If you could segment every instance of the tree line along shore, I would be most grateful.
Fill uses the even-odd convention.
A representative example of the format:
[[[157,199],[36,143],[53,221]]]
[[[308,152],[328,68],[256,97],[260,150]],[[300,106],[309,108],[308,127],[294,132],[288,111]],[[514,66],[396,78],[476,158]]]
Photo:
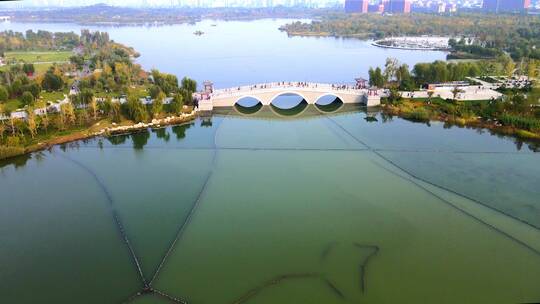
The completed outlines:
[[[432,120],[444,121],[455,125],[477,127],[488,129],[495,134],[511,135],[523,140],[527,140],[537,147],[540,142],[540,90],[536,81],[539,75],[539,67],[532,63],[518,67],[512,59],[507,55],[495,61],[450,62],[442,61],[416,64],[411,70],[406,64],[401,64],[395,59],[389,58],[383,68],[378,67],[369,69],[369,85],[387,89],[387,96],[382,99],[382,111],[390,116],[395,115],[411,120],[428,123]],[[459,100],[458,96],[463,92],[463,87],[471,87],[480,90],[486,85],[499,91],[503,97],[484,100]],[[444,99],[435,95],[434,86],[442,86],[451,87],[452,97]],[[500,79],[508,79],[506,83],[497,84]]]
[[[484,14],[464,13],[449,15],[422,14],[418,13],[389,15],[331,13],[309,22],[297,21],[284,25],[280,29],[291,35],[313,35],[343,37],[353,37],[377,40],[390,37],[409,36],[445,36],[451,38],[449,59],[481,59],[494,58],[505,53],[510,55],[516,61],[531,59],[540,61],[540,16],[536,15],[517,16],[513,14]]]
[[[43,71],[36,70],[34,63],[26,63],[24,59],[6,63],[0,68],[0,160],[48,147],[55,144],[81,139],[118,130],[134,130],[133,125],[144,127],[184,122],[193,118],[194,101],[192,96],[198,86],[195,81],[186,77],[179,81],[176,76],[155,70],[146,71],[132,61],[138,54],[133,49],[110,40],[108,34],[104,32],[83,30],[80,35],[73,33],[55,33],[44,31],[20,33],[9,31],[0,33],[0,56],[5,57],[13,52],[20,54],[27,52],[23,57],[30,58],[36,54],[69,53],[68,60],[54,61]],[[150,103],[143,102],[149,98],[153,101]]]

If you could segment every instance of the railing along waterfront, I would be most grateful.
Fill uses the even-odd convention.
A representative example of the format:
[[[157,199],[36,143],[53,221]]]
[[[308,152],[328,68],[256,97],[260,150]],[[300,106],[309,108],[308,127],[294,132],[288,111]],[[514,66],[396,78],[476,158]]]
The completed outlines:
[[[301,82],[271,82],[269,83],[262,83],[245,86],[241,86],[230,88],[213,90],[215,91],[211,95],[213,98],[218,97],[228,97],[246,95],[246,93],[254,92],[259,93],[281,91],[291,90],[292,91],[313,91],[325,93],[337,92],[353,94],[364,94],[368,90],[357,88],[353,85],[345,84],[329,84],[323,83]]]

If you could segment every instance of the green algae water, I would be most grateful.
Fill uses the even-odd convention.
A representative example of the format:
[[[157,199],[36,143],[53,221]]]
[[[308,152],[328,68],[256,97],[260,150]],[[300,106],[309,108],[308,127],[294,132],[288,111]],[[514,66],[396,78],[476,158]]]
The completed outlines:
[[[76,142],[0,164],[0,303],[193,303],[197,304],[352,303],[524,303],[540,301],[540,156],[537,147],[472,129],[452,127],[439,123],[419,124],[352,106],[325,107],[310,106],[285,111],[267,107],[245,112],[235,108],[221,109],[187,124],[126,135]]]

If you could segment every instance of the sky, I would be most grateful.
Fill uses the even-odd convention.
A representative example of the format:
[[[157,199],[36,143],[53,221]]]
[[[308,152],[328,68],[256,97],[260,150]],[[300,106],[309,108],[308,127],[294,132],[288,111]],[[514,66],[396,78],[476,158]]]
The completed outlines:
[[[345,0],[22,0],[14,1],[0,2],[0,7],[56,7],[79,6],[87,6],[102,3],[114,6],[144,7],[177,6],[200,6],[213,7],[234,6],[259,7],[281,5],[289,6],[296,5],[305,5],[315,7],[321,7],[330,6],[343,3]]]

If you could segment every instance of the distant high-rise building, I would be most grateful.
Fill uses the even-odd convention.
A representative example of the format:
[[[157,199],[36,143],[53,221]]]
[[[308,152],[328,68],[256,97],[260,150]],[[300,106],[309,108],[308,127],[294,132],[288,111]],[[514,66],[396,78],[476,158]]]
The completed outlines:
[[[384,11],[388,13],[410,13],[411,11],[411,4],[410,0],[392,0],[385,2],[383,0],[384,7]]]
[[[345,0],[345,12],[350,13],[367,13],[368,11],[369,0]]]
[[[437,4],[437,12],[440,13],[445,13],[446,11],[446,4],[447,3],[441,2]]]
[[[529,0],[483,0],[483,8],[485,11],[497,13],[502,12],[522,12],[530,7],[531,1]]]

